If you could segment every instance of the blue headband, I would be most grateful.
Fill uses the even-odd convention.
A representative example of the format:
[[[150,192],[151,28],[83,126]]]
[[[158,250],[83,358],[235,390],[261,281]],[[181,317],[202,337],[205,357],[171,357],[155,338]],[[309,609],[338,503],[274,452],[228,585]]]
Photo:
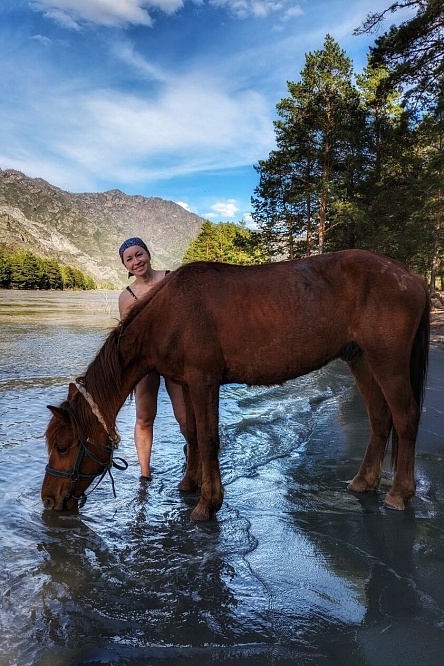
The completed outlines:
[[[137,237],[133,237],[128,239],[123,242],[119,249],[119,253],[122,263],[124,263],[123,258],[123,254],[125,250],[131,247],[136,246],[142,247],[146,252],[150,255],[149,249],[142,239]]]

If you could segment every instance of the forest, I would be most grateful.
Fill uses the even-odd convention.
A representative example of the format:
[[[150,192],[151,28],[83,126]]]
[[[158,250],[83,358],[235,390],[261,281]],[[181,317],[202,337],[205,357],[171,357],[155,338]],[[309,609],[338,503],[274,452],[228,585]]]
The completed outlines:
[[[253,196],[253,217],[263,234],[270,253],[290,259],[297,256],[357,247],[378,251],[405,263],[427,277],[433,291],[438,277],[443,284],[442,256],[444,102],[443,74],[444,50],[444,4],[442,0],[405,1],[393,3],[385,12],[369,15],[357,32],[374,30],[386,14],[404,7],[416,8],[416,16],[378,38],[370,52],[366,68],[361,74],[353,76],[352,62],[330,35],[326,36],[323,49],[306,55],[305,66],[297,82],[288,82],[288,96],[277,104],[278,118],[275,122],[276,149],[256,166],[260,179]]]
[[[370,51],[366,68],[361,74],[354,75],[352,62],[331,36],[327,35],[322,49],[306,54],[304,67],[297,82],[288,81],[288,96],[277,103],[275,127],[276,149],[254,167],[260,179],[252,198],[253,218],[259,232],[232,236],[234,250],[244,243],[245,264],[276,258],[289,260],[312,254],[357,247],[377,251],[403,262],[426,277],[432,290],[443,287],[443,219],[444,64],[444,0],[402,0],[392,4],[384,12],[369,14],[356,33],[375,31],[385,17],[403,8],[417,11],[416,15],[379,37]],[[229,253],[221,255],[221,234],[227,236],[227,228],[216,231],[206,227],[186,255],[185,260],[201,258],[230,261]],[[244,263],[243,257],[235,253],[237,262]]]
[[[44,259],[29,251],[10,253],[0,246],[0,288],[9,289],[53,289],[57,290],[72,289],[88,290],[96,288],[96,284],[92,278],[78,269],[62,265],[54,259]]]

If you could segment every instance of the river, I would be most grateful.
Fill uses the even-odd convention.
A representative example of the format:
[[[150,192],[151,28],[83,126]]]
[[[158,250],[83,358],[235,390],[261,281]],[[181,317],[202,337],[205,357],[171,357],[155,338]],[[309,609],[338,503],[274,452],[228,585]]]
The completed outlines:
[[[392,666],[417,663],[442,664],[444,649],[444,434],[443,423],[444,367],[442,350],[432,349],[428,388],[416,459],[417,494],[404,513],[385,509],[381,500],[391,481],[388,463],[384,470],[381,492],[357,496],[345,490],[362,459],[368,433],[365,410],[345,364],[338,361],[305,377],[272,388],[223,387],[221,394],[221,467],[226,499],[215,520],[200,525],[189,519],[198,495],[182,496],[177,489],[184,463],[183,445],[165,390],[161,388],[152,460],[153,480],[141,486],[133,440],[134,406],[129,400],[119,414],[117,425],[122,438],[118,454],[130,463],[126,472],[114,471],[116,499],[109,479],[104,480],[77,515],[43,512],[39,494],[47,457],[43,435],[50,415],[46,404],[58,405],[66,396],[68,382],[83,373],[117,318],[117,292],[68,293],[0,291],[0,665],[37,666],[184,664]]]

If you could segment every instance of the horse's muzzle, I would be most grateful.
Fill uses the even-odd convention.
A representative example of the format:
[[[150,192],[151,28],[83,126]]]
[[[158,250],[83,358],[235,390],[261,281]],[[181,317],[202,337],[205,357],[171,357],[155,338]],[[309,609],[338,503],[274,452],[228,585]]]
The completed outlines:
[[[77,499],[70,498],[66,495],[58,499],[52,496],[46,496],[42,494],[42,500],[43,506],[45,510],[60,511],[71,511],[78,508],[79,503]]]

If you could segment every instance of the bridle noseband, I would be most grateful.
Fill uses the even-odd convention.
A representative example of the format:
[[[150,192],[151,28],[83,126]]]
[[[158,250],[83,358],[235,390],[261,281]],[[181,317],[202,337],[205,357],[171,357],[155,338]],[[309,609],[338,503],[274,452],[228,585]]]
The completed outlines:
[[[114,498],[116,496],[115,485],[111,470],[113,467],[124,472],[128,467],[128,463],[122,458],[113,458],[114,449],[117,449],[120,438],[115,430],[111,435],[97,406],[92,397],[81,384],[76,384],[79,391],[83,396],[89,405],[91,410],[105,430],[108,436],[109,444],[105,445],[97,445],[108,454],[109,458],[107,462],[103,462],[97,459],[92,453],[87,444],[91,444],[88,439],[85,441],[81,437],[77,420],[71,408],[69,408],[70,413],[76,425],[78,445],[79,449],[74,463],[67,471],[61,471],[46,465],[45,472],[57,477],[71,480],[71,486],[64,499],[66,502],[72,499],[79,502],[80,507],[84,506],[87,498],[91,493],[100,483],[108,472],[111,480]],[[85,491],[77,497],[74,493],[75,487],[77,482],[83,480],[92,480],[98,477],[100,477],[92,490],[86,495]],[[80,467],[84,457],[88,457],[104,469],[96,473],[90,474],[80,473]]]

